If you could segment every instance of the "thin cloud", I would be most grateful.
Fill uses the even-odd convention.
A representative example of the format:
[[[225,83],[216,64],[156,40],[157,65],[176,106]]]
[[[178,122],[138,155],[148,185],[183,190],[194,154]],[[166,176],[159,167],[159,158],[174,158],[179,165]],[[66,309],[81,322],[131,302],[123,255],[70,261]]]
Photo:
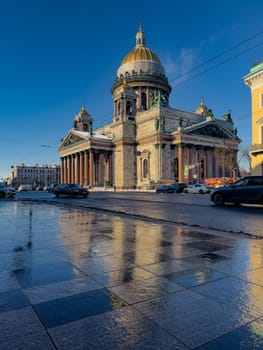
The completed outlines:
[[[195,50],[191,48],[182,48],[179,53],[180,54],[172,55],[168,53],[163,61],[167,76],[169,77],[170,82],[175,81],[176,79],[176,84],[181,83],[189,78],[189,74],[187,72],[189,71],[198,64],[197,59],[197,54]]]
[[[179,74],[179,69],[178,65],[176,61],[172,56],[170,53],[167,53],[165,58],[162,61],[163,64],[165,68],[166,74],[169,77],[173,76],[177,74]]]

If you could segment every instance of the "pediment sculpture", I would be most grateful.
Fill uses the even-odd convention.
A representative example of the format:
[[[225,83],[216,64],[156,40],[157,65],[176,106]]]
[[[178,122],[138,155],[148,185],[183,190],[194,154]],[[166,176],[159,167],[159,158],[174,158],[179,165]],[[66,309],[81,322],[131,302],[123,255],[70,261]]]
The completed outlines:
[[[61,149],[68,148],[69,148],[74,145],[79,144],[85,141],[84,139],[76,135],[72,134],[70,135],[69,136],[69,137],[65,139],[62,145]]]
[[[191,134],[207,136],[212,137],[227,139],[229,138],[229,135],[226,133],[221,129],[215,125],[208,125],[203,127],[192,131]]]

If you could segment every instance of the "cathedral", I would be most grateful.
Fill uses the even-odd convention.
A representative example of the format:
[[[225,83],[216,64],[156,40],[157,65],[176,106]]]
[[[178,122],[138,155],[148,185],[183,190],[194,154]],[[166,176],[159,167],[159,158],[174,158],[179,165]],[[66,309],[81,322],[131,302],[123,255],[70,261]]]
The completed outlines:
[[[61,183],[72,182],[87,186],[113,186],[117,189],[151,189],[160,184],[168,184],[176,182],[185,182],[189,183],[202,182],[207,178],[224,177],[233,177],[237,175],[237,156],[239,140],[230,112],[226,113],[219,119],[215,118],[212,111],[202,101],[193,113],[172,108],[169,103],[169,96],[172,89],[170,85],[164,68],[159,58],[151,49],[146,46],[146,38],[141,26],[136,36],[136,45],[123,59],[118,69],[116,78],[111,89],[113,100],[113,115],[111,123],[93,131],[93,119],[83,106],[79,113],[75,116],[73,127],[61,141],[58,149],[61,161]]]

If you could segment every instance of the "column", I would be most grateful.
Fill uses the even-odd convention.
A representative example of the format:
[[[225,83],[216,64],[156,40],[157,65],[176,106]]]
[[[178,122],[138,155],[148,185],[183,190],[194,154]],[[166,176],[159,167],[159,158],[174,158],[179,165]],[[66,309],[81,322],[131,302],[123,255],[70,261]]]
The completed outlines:
[[[75,155],[73,155],[75,154],[71,155],[71,177],[70,182],[75,183]]]
[[[83,174],[84,160],[84,156],[83,152],[80,152],[79,157],[79,181],[80,185],[83,185]]]
[[[186,154],[187,159],[187,163],[188,169],[187,173],[188,174],[184,173],[184,181],[189,182],[193,180],[190,180],[191,178],[191,151],[189,144],[187,147],[187,156]]]
[[[138,110],[138,108],[141,109],[141,96],[142,90],[140,86],[139,88],[137,102],[138,100],[138,106],[136,106],[137,108]]]
[[[89,168],[88,163],[88,151],[84,151],[84,184],[87,186],[89,184],[89,180],[88,169]]]
[[[100,153],[99,160],[99,183],[104,185],[105,181],[105,173],[104,169],[105,163],[104,154],[102,153]]]
[[[140,180],[142,183],[143,176],[143,172],[142,161],[142,157],[140,157],[139,162],[139,168]]]
[[[204,177],[205,179],[208,178],[208,150],[206,147],[204,150]]]
[[[67,172],[67,157],[64,157],[63,159],[63,163],[61,169],[61,183],[65,183],[66,182]]]
[[[195,166],[196,174],[196,180],[199,184],[200,180],[200,157],[199,148],[196,148],[196,168]]]
[[[72,156],[70,155],[68,156],[67,157],[67,171],[66,182],[71,182],[71,158]]]
[[[90,150],[89,159],[89,184],[91,184],[92,186],[93,182],[93,170],[94,164],[93,166],[94,159],[93,152],[94,151]]]
[[[183,182],[183,153],[183,146],[182,144],[178,144],[178,182]]]
[[[61,162],[61,170],[60,179],[60,183],[64,183],[65,167],[64,169],[65,165],[65,158],[63,157],[60,158]]]
[[[113,164],[112,157],[112,153],[110,153],[109,156],[109,177],[110,185],[114,185],[113,180]]]
[[[152,180],[151,179],[151,175],[150,170],[151,172],[150,163],[150,153],[148,153],[148,165],[147,163],[148,169],[147,168],[148,172],[148,181]]]
[[[76,153],[75,156],[75,180],[74,182],[78,184],[79,184],[79,153]]]
[[[150,109],[151,105],[151,100],[149,91],[149,87],[147,87],[146,90],[146,108],[147,110]]]

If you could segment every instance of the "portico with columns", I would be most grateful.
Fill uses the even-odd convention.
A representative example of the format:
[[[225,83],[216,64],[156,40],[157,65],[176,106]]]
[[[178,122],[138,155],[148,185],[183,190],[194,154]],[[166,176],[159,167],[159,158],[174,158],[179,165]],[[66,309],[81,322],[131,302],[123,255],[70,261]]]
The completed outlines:
[[[112,155],[114,146],[111,140],[106,136],[101,134],[97,135],[92,130],[92,119],[83,105],[81,111],[74,117],[74,126],[68,133],[59,146],[59,150],[61,162],[61,182],[66,183],[70,182],[80,184],[85,186],[92,185],[100,185],[111,184],[113,183],[112,162]]]

